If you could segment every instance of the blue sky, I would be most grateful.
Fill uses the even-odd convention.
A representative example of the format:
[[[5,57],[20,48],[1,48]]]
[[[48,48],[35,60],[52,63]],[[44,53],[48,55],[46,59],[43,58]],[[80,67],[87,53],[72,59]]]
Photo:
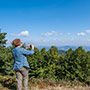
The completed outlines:
[[[20,38],[22,42],[24,42],[28,44],[30,43],[35,45],[38,46],[49,46],[53,45],[58,46],[69,45],[78,46],[82,45],[83,46],[90,46],[90,0],[0,0],[0,27],[2,30],[2,32],[6,32],[7,34],[6,38],[8,39],[7,45],[10,45],[11,41],[17,38]]]

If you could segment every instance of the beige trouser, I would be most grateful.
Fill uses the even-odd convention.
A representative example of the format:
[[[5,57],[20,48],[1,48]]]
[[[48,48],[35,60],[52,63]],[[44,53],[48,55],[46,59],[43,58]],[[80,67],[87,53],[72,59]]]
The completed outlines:
[[[24,89],[24,90],[28,90],[28,69],[24,67],[23,67],[19,70],[15,70],[16,72],[16,76],[17,86],[17,90],[22,90],[22,75],[23,77]]]

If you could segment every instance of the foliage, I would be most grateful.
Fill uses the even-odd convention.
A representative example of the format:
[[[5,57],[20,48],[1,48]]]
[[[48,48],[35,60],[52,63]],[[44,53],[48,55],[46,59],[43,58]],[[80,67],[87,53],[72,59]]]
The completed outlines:
[[[12,52],[10,48],[6,48],[5,45],[7,40],[5,40],[5,37],[6,33],[1,33],[1,30],[0,33],[0,74],[6,75],[10,75],[13,74],[13,70],[12,69],[13,65],[13,61]]]
[[[66,55],[66,52],[63,50],[58,50],[58,54],[62,55]]]
[[[1,28],[0,31],[0,46],[5,46],[7,40],[5,40],[6,34],[8,33],[1,33]]]
[[[29,76],[31,77],[38,78],[36,77],[45,78],[51,78],[57,81],[62,79],[65,80],[74,80],[76,79],[80,81],[86,81],[88,76],[90,75],[90,64],[89,66],[90,60],[90,55],[89,57],[90,52],[85,52],[85,51],[82,47],[78,47],[74,52],[72,49],[68,49],[70,50],[66,51],[66,55],[65,56],[61,55],[60,56],[57,52],[57,48],[55,47],[51,47],[49,51],[46,51],[44,47],[40,52],[38,49],[35,49],[35,52],[33,56],[28,56],[29,63],[31,67],[30,69]]]
[[[0,46],[0,73],[4,75],[9,75],[13,74],[13,69],[12,71],[13,65],[14,60],[13,62],[12,52],[7,48],[4,48]]]

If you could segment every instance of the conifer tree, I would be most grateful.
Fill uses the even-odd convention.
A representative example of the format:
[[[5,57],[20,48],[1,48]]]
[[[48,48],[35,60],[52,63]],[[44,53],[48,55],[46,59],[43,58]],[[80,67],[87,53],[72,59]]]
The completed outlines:
[[[5,38],[7,33],[1,33],[1,28],[0,30],[0,46],[6,47],[5,46],[5,45],[7,41]]]

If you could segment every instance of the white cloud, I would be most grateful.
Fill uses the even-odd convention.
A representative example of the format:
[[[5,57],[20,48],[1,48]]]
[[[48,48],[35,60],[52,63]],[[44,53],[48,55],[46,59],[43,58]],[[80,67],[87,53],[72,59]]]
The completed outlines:
[[[75,38],[71,38],[72,42]]]
[[[71,35],[72,34],[68,32],[67,35]]]
[[[15,36],[29,36],[29,31],[23,31],[18,34],[11,33],[13,34],[10,35]]]
[[[43,43],[47,41],[46,40],[42,40]]]
[[[55,31],[50,31],[52,32],[47,32],[40,35],[47,37],[51,36],[55,36],[62,35],[62,33],[58,33]]]
[[[80,33],[77,33],[77,36],[85,36],[87,34],[83,32]]]
[[[57,41],[58,40],[54,38],[53,41]]]
[[[53,42],[51,43],[55,42],[58,42],[59,40],[55,38],[54,39],[50,39],[46,40],[44,39],[43,38],[42,43],[46,43]]]
[[[90,42],[90,39],[87,39],[88,42]]]
[[[90,33],[90,30],[86,30],[87,33]]]
[[[49,41],[53,42],[59,42],[61,40],[54,38]]]

